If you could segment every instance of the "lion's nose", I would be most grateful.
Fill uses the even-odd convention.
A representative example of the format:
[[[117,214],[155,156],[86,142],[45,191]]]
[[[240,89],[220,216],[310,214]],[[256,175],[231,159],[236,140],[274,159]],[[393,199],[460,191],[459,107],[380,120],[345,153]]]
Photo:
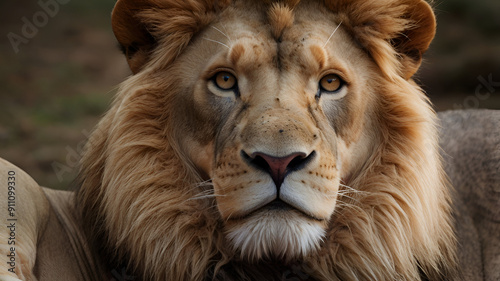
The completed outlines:
[[[298,170],[302,169],[314,156],[315,152],[314,151],[308,155],[303,152],[295,152],[283,157],[277,157],[263,153],[259,152],[253,152],[250,156],[243,151],[242,152],[243,158],[253,166],[270,174],[277,188],[279,189],[285,178],[288,173]]]

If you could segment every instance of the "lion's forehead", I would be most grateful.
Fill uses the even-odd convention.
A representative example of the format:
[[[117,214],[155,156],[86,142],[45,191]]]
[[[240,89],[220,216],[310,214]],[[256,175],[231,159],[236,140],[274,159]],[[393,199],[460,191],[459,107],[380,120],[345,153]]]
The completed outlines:
[[[227,46],[223,51],[227,53],[227,60],[241,70],[257,70],[263,65],[270,65],[277,66],[284,72],[289,72],[294,66],[302,71],[321,68],[329,58],[325,48],[328,43],[335,42],[341,49],[343,45],[349,45],[352,49],[352,44],[344,44],[349,40],[348,36],[340,35],[343,30],[337,30],[339,23],[335,15],[322,6],[314,3],[317,7],[309,7],[312,3],[305,1],[293,10],[293,18],[289,25],[279,21],[269,19],[269,7],[260,5],[242,5],[243,12],[237,7],[223,12],[231,15],[222,15],[219,20],[214,22],[208,30],[207,36]],[[279,24],[284,25],[279,34],[273,32]],[[311,9],[319,11],[311,16]],[[331,37],[335,31],[335,38]]]

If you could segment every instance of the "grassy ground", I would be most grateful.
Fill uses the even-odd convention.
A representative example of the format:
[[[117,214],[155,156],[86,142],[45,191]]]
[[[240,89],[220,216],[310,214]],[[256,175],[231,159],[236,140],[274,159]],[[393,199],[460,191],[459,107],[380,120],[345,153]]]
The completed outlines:
[[[111,32],[109,15],[114,4],[114,0],[73,0],[59,7],[59,11],[25,43],[19,44],[17,54],[7,36],[10,33],[22,34],[23,16],[30,20],[42,9],[36,0],[21,1],[0,1],[0,156],[28,171],[40,184],[60,189],[69,187],[76,173],[74,165],[80,144],[86,139],[86,132],[91,131],[100,117],[109,106],[117,84],[130,74]],[[500,108],[500,87],[494,86],[489,94],[484,86],[479,93],[475,90],[481,85],[481,77],[500,82],[500,2],[496,0],[445,0],[434,2],[438,16],[439,27],[437,37],[426,57],[426,61],[419,75],[419,82],[423,84],[438,110],[458,108]]]
[[[109,15],[115,1],[109,0],[73,0],[65,5],[60,5],[58,14],[48,20],[47,24],[39,28],[35,36],[26,43],[19,44],[17,54],[7,36],[11,32],[22,35],[23,17],[32,20],[34,15],[42,9],[35,0],[21,2],[3,1],[0,5],[1,16],[0,21],[0,93],[0,156],[14,163],[27,171],[41,184],[60,189],[69,187],[77,171],[74,167],[75,155],[79,143],[85,140],[85,131],[91,131],[102,114],[108,108],[116,87],[129,73],[124,59],[119,51],[111,30]]]

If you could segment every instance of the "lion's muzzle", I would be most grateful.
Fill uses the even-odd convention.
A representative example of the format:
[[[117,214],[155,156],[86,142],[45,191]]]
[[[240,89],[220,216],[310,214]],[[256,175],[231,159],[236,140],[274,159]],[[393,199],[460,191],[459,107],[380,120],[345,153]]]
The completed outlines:
[[[335,154],[330,143],[326,142],[324,137],[313,120],[306,111],[297,107],[287,109],[277,105],[273,107],[267,106],[261,111],[250,111],[234,130],[233,137],[229,138],[234,143],[226,143],[226,148],[222,148],[217,156],[213,180],[219,212],[224,219],[237,219],[246,217],[267,209],[269,204],[276,201],[284,202],[290,209],[295,210],[309,219],[328,220],[333,211],[335,205],[339,179]],[[280,216],[289,215],[282,212]]]

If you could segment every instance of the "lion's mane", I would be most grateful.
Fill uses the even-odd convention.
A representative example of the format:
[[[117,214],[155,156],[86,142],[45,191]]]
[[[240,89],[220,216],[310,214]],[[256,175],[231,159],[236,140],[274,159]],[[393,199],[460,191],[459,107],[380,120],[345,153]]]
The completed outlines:
[[[180,148],[175,110],[174,95],[179,94],[176,82],[158,74],[158,69],[166,69],[188,45],[192,37],[209,23],[229,5],[229,1],[193,1],[152,0],[139,16],[150,33],[142,42],[155,42],[154,48],[144,51],[140,44],[134,47],[139,50],[129,62],[135,74],[122,84],[110,110],[97,126],[87,144],[81,167],[80,184],[75,201],[83,215],[88,236],[95,247],[112,260],[128,266],[129,270],[148,280],[202,280],[206,278],[224,279],[233,276],[239,280],[258,278],[266,262],[249,264],[232,254],[225,239],[214,199],[190,200],[203,189],[201,177]],[[327,1],[326,6],[337,14],[343,26],[370,55],[386,77],[377,84],[380,97],[375,114],[378,145],[369,158],[347,181],[349,186],[358,187],[361,192],[338,198],[339,202],[320,250],[299,261],[301,268],[311,279],[332,280],[419,280],[424,277],[430,280],[439,280],[453,275],[455,263],[454,238],[450,219],[449,192],[438,154],[435,115],[421,89],[408,79],[418,68],[420,54],[405,53],[406,45],[395,45],[399,35],[418,24],[429,25],[433,23],[408,14],[409,7],[421,2],[416,0],[352,1]],[[144,4],[124,4],[121,0],[115,9],[138,10]],[[127,24],[114,18],[115,31],[128,28]],[[416,13],[427,8],[420,5],[410,11]],[[279,265],[264,270],[275,271],[279,278]],[[419,37],[433,37],[434,33],[411,35]],[[122,39],[126,54],[132,51]],[[287,1],[292,8],[299,1]]]

